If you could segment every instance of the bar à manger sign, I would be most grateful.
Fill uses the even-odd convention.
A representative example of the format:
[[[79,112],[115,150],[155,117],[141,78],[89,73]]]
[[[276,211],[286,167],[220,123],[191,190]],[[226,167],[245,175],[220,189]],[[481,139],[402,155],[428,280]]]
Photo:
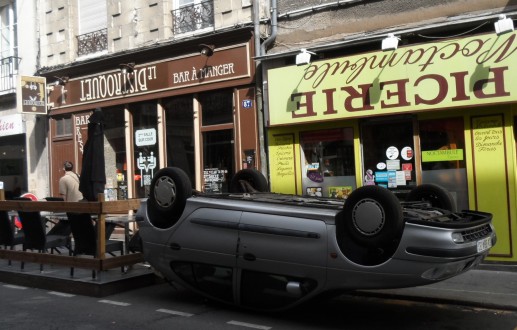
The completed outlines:
[[[306,66],[294,66],[272,69],[268,71],[270,103],[270,124],[273,125],[379,115],[431,109],[443,109],[474,104],[485,104],[515,101],[517,97],[517,65],[517,34],[515,32],[499,36],[490,34],[407,47],[403,47],[391,52],[375,52],[346,57],[314,62]]]

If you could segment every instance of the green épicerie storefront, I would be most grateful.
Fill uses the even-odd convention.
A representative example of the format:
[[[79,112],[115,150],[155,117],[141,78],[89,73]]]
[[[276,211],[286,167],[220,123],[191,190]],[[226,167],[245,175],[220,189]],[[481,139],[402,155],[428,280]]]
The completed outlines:
[[[269,166],[272,192],[306,194],[344,199],[353,189],[366,184],[382,185],[398,193],[422,183],[438,183],[451,191],[459,209],[467,208],[493,213],[498,239],[496,246],[492,248],[489,261],[517,262],[517,230],[516,175],[517,167],[515,133],[517,122],[517,32],[502,35],[486,34],[403,47],[387,52],[379,51],[317,61],[306,65],[271,68],[267,72],[269,103],[267,114]]]

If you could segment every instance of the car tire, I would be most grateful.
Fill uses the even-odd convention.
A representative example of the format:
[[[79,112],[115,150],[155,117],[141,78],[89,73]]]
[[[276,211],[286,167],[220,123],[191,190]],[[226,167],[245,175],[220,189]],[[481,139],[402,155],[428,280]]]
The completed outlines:
[[[404,224],[402,207],[399,201],[393,193],[383,187],[375,186],[365,186],[357,189],[352,192],[345,202],[342,214],[343,219],[344,229],[350,238],[359,245],[368,248],[382,248],[391,244],[401,236]]]
[[[235,174],[230,181],[229,192],[234,193],[257,192],[268,192],[268,183],[265,177],[262,173],[255,169],[242,169]]]
[[[149,220],[153,225],[159,228],[168,228],[174,225],[181,216],[185,207],[187,199],[192,196],[192,188],[190,180],[187,174],[179,168],[175,167],[169,167],[161,169],[156,173],[151,182],[150,193],[147,205],[147,209]]]
[[[450,192],[441,186],[434,184],[422,184],[410,191],[406,197],[406,201],[410,202],[417,201],[426,201],[431,203],[431,206],[453,212],[456,212],[456,204]]]

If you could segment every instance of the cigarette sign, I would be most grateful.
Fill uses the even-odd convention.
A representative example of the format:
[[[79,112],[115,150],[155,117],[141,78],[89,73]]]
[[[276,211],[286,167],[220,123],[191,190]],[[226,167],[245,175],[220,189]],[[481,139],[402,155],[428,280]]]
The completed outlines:
[[[19,80],[17,96],[17,102],[19,110],[23,113],[36,114],[47,114],[46,95],[46,79],[43,77],[20,76]]]

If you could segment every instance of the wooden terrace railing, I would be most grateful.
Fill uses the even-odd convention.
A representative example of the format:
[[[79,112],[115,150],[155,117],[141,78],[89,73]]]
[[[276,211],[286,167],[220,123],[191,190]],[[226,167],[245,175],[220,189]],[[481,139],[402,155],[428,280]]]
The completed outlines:
[[[119,267],[132,265],[143,261],[143,257],[142,253],[133,253],[106,258],[106,245],[105,230],[106,218],[108,214],[127,214],[131,211],[137,210],[140,206],[140,200],[136,199],[113,201],[105,201],[104,194],[99,194],[97,202],[33,201],[5,200],[4,190],[0,190],[0,211],[21,211],[36,212],[40,211],[55,212],[64,212],[87,213],[97,215],[97,255],[93,258],[88,258],[77,256],[73,256],[27,251],[0,249],[0,259],[29,262],[33,263],[57,265],[88,269],[101,271]]]

